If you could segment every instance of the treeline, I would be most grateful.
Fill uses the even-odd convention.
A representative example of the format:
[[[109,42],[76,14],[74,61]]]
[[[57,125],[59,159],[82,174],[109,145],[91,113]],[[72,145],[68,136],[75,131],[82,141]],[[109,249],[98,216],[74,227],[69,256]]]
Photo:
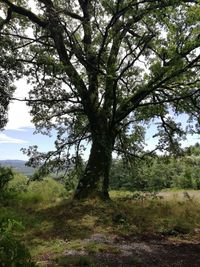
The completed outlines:
[[[176,188],[177,189],[200,189],[200,144],[196,142],[196,144],[185,149],[180,157],[167,156],[150,156],[142,159],[138,158],[134,158],[131,164],[125,160],[119,159],[115,159],[114,158],[110,175],[110,190],[120,190],[143,191],[158,191],[164,189]],[[73,169],[68,172],[67,176],[61,176],[56,179],[63,184],[68,191],[74,191],[78,183],[78,177],[80,177],[84,170],[85,164],[81,158],[79,158],[79,163],[76,169]]]
[[[185,150],[182,156],[178,157],[166,156],[158,156],[151,158],[149,157],[143,160],[139,159],[135,159],[131,165],[126,164],[123,160],[114,160],[111,173],[110,186],[111,189],[124,189],[128,190],[151,191],[158,191],[166,188],[195,189],[200,189],[200,144],[198,143],[186,149]]]
[[[181,189],[200,189],[200,144],[198,143],[193,146],[191,146],[184,151],[183,155],[179,157],[165,156],[148,157],[143,159],[135,158],[130,165],[125,161],[121,159],[117,159],[113,160],[110,178],[110,190],[119,190],[142,191],[159,191],[163,189],[168,189],[172,188]],[[0,169],[0,198],[4,191],[20,192],[27,191],[28,178],[21,178],[20,174],[14,174],[10,168],[2,167]],[[56,180],[65,191],[71,193],[74,191],[78,183],[79,178],[84,170],[85,164],[81,158],[77,168],[72,169],[66,174],[62,175],[62,173],[56,176],[52,175],[54,181]],[[32,177],[33,180],[41,180],[37,171],[36,171]],[[40,191],[37,187],[34,191]],[[29,188],[33,185],[31,182]],[[13,179],[12,183],[8,182]],[[51,188],[56,187],[55,184]],[[14,175],[15,179],[13,180]]]

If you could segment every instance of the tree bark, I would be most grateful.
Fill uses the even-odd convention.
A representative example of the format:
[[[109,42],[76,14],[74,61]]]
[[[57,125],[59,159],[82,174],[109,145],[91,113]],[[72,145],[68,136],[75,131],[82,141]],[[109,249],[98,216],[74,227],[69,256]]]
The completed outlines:
[[[109,176],[111,165],[112,159],[113,139],[110,135],[105,132],[95,136],[93,140],[89,158],[86,168],[82,176],[79,181],[74,197],[75,199],[94,198],[98,197],[104,199],[109,199],[108,187],[109,185]]]

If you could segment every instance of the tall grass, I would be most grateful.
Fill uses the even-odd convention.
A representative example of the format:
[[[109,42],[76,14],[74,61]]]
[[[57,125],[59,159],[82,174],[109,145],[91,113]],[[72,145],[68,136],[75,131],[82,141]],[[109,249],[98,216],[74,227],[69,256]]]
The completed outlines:
[[[126,193],[125,197],[123,199],[120,191],[119,195],[114,191],[114,197],[117,201],[118,205],[119,214],[121,214],[121,221],[127,222],[130,226],[135,226],[134,230],[138,233],[148,233],[166,235],[172,235],[193,234],[196,229],[200,228],[200,194],[196,192],[192,191],[184,192],[186,191],[181,191],[177,192],[169,192],[156,196],[147,195],[145,199],[144,194],[141,198],[140,194],[138,194],[136,199],[132,193],[132,198],[130,194]]]
[[[66,197],[67,196],[67,192],[63,186],[59,183],[53,179],[48,177],[49,178],[46,178],[42,181],[35,181],[30,183],[27,187],[26,191],[22,192],[19,196],[20,200],[27,203],[32,203],[32,204],[36,203],[51,204],[62,198]]]
[[[68,193],[62,184],[61,184],[52,178],[50,177],[43,178],[45,179],[41,181],[34,181],[28,182],[28,181],[27,177],[26,177],[21,174],[16,173],[14,179],[9,183],[8,187],[8,191],[13,195],[17,202],[21,204],[26,206],[26,204],[30,205],[35,204],[51,204],[55,202],[60,199],[62,199],[68,196]]]

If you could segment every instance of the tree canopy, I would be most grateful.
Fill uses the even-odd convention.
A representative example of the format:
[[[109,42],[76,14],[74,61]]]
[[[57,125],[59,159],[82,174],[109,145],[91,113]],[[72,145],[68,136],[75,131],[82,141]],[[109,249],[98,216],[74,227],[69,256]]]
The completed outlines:
[[[175,115],[186,113],[190,116],[189,122],[196,121],[187,131],[199,132],[199,101],[200,97],[199,80],[199,54],[200,36],[198,28],[200,17],[200,6],[198,0],[166,0],[162,1],[142,0],[111,0],[107,1],[77,0],[73,1],[53,0],[37,0],[32,1],[14,0],[0,0],[1,15],[0,19],[1,49],[6,50],[2,58],[1,68],[6,69],[2,73],[3,78],[10,83],[11,77],[7,76],[9,70],[18,77],[26,77],[32,88],[29,93],[28,103],[31,107],[31,112],[37,131],[46,134],[51,134],[52,129],[57,130],[57,139],[55,143],[55,150],[47,153],[38,153],[36,145],[26,152],[30,157],[30,164],[56,168],[60,167],[67,168],[71,162],[76,162],[87,141],[91,143],[91,151],[85,171],[81,177],[75,196],[79,198],[94,195],[101,190],[104,196],[108,196],[109,175],[112,156],[112,151],[134,156],[140,154],[144,143],[145,129],[154,119],[158,122],[159,150],[177,151],[179,147],[179,142],[186,134],[186,130],[169,115],[172,111]],[[0,89],[5,99],[7,87],[4,82]],[[8,103],[2,100],[2,114]]]

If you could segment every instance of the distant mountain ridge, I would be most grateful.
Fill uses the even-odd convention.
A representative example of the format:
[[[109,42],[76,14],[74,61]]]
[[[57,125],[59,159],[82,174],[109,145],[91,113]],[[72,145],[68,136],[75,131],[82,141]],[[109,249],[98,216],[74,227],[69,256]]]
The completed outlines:
[[[34,168],[33,168],[26,166],[25,165],[26,161],[20,160],[0,160],[0,166],[7,166],[12,168],[16,171],[22,173],[27,176],[31,176],[34,172]]]

